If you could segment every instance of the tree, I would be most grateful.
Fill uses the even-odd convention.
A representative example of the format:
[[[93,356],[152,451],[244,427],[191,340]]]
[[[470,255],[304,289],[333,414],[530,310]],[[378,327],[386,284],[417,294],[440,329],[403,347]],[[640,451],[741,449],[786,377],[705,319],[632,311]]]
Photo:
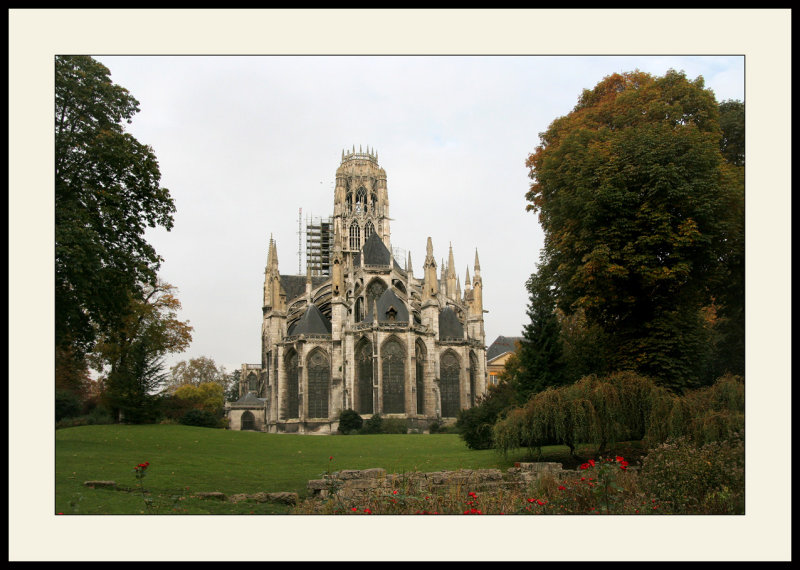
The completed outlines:
[[[716,377],[727,373],[744,376],[745,370],[744,366],[745,344],[745,227],[744,204],[745,123],[744,104],[739,101],[728,100],[720,103],[720,122],[722,133],[720,146],[725,162],[723,169],[729,187],[733,189],[727,205],[730,214],[726,219],[727,223],[724,240],[726,247],[721,258],[723,271],[719,277],[714,300],[714,328],[716,349],[711,373]]]
[[[227,387],[225,394],[226,401],[234,402],[239,399],[239,386],[241,379],[241,369],[235,369],[234,371],[227,375],[226,383]]]
[[[144,286],[154,286],[161,259],[144,237],[146,227],[172,228],[175,208],[168,190],[161,187],[159,166],[152,148],[139,142],[123,128],[139,110],[138,102],[126,89],[110,82],[110,70],[89,56],[57,56],[55,62],[55,338],[57,369],[74,368],[81,371],[97,337],[109,334],[125,322],[135,308],[130,301],[144,298]]]
[[[204,382],[196,386],[192,384],[185,384],[176,388],[173,394],[176,399],[188,401],[192,408],[205,410],[217,416],[221,416],[224,405],[224,392],[222,387],[219,383],[213,382]]]
[[[170,372],[167,389],[172,391],[181,386],[186,385],[199,386],[205,383],[217,383],[224,389],[228,387],[229,378],[223,366],[217,366],[213,359],[205,356],[201,356],[187,361],[181,361],[170,368]]]
[[[710,337],[701,310],[711,304],[730,244],[725,240],[733,213],[728,207],[736,192],[725,175],[720,145],[719,109],[712,92],[705,89],[702,77],[690,82],[684,74],[670,70],[661,78],[637,71],[608,76],[591,90],[585,90],[571,113],[554,121],[540,137],[540,144],[526,160],[532,182],[528,195],[528,209],[537,212],[546,236],[542,262],[538,269],[540,279],[552,283],[557,306],[568,316],[582,309],[589,326],[599,326],[608,342],[608,370],[634,369],[676,390],[710,382],[702,358]]]
[[[192,326],[176,317],[181,304],[175,295],[176,291],[172,285],[158,280],[154,286],[142,285],[144,296],[141,300],[129,294],[129,312],[116,329],[102,333],[98,338],[90,360],[96,369],[104,373],[103,379],[111,409],[119,411],[126,421],[141,422],[153,420],[157,401],[155,396],[166,380],[163,358],[166,354],[184,351],[190,345]]]
[[[530,299],[528,314],[531,322],[524,326],[523,337],[516,355],[519,360],[520,370],[516,378],[516,388],[521,401],[526,401],[528,397],[549,387],[561,385],[566,382],[564,357],[560,323],[556,311],[556,304],[551,285],[539,275],[533,274],[527,283]]]
[[[723,156],[730,164],[737,166],[744,167],[745,163],[745,107],[743,102],[736,100],[727,100],[719,103],[720,119],[720,127],[722,132],[722,136],[720,145]]]

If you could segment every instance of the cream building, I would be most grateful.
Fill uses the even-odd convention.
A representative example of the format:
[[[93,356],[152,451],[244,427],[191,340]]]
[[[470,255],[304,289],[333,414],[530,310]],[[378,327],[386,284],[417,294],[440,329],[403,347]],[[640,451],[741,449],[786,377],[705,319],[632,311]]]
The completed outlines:
[[[428,236],[421,277],[414,277],[410,255],[399,263],[392,255],[387,177],[374,152],[342,152],[341,163],[336,172],[333,215],[333,245],[329,258],[330,275],[284,275],[279,270],[276,242],[270,237],[263,292],[262,356],[260,365],[243,364],[240,385],[241,399],[226,406],[231,428],[284,433],[328,434],[337,431],[340,411],[354,408],[365,420],[374,414],[408,419],[409,428],[425,431],[434,420],[452,424],[460,410],[472,406],[487,386],[482,276],[476,249],[472,280],[467,267],[463,292],[454,267],[452,246],[439,274],[431,240]]]

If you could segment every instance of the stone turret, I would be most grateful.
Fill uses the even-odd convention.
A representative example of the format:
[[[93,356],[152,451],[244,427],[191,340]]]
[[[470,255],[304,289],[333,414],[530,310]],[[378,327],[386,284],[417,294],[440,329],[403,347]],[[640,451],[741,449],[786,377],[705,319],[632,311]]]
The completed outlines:
[[[433,256],[433,249],[431,237],[427,237],[426,256],[423,267],[424,271],[423,290],[422,298],[424,302],[436,299],[439,291],[439,286],[435,260]]]

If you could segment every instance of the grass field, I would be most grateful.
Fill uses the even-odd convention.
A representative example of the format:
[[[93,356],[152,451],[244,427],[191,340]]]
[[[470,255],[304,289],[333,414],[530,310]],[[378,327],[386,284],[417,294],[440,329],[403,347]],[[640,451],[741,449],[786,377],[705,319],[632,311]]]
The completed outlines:
[[[234,503],[190,497],[193,493],[218,491],[226,494],[289,491],[305,497],[307,480],[317,479],[328,470],[383,468],[389,473],[487,468],[506,469],[524,458],[522,453],[505,457],[492,450],[478,451],[468,449],[457,434],[323,436],[284,435],[222,430],[175,425],[93,425],[56,430],[55,512],[67,514],[135,514],[147,512],[142,495],[137,490],[134,466],[147,461],[150,465],[143,483],[160,514],[279,514],[288,512],[290,508],[269,503]],[[130,492],[87,488],[82,483],[89,480],[112,480]]]

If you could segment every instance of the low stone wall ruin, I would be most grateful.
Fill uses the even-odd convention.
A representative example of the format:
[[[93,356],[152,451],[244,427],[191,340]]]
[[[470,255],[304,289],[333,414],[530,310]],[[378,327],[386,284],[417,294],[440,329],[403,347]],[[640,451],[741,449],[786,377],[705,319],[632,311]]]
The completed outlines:
[[[516,463],[504,473],[498,469],[462,469],[454,471],[422,472],[415,472],[399,474],[387,474],[385,469],[377,468],[362,470],[344,470],[331,473],[329,477],[309,481],[307,487],[309,497],[327,498],[333,489],[341,498],[354,498],[366,494],[397,489],[404,489],[412,493],[431,493],[461,490],[479,492],[496,491],[501,489],[518,490],[526,489],[545,473],[558,477],[578,475],[576,471],[563,469],[561,463],[546,462]]]

